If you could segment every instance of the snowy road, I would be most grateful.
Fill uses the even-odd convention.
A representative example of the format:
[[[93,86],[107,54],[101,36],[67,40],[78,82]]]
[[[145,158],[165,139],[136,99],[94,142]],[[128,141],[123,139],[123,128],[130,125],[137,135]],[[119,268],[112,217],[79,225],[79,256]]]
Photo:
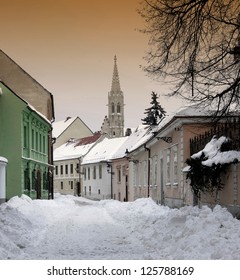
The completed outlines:
[[[21,198],[15,197],[8,202],[0,206],[0,259],[93,259],[222,259],[240,259],[240,222],[232,217],[226,210],[218,206],[212,210],[206,206],[201,209],[191,207],[185,207],[178,210],[156,205],[151,199],[140,199],[134,202],[124,203],[109,200],[97,202],[70,196],[57,196],[54,201],[40,200],[33,200],[23,195]]]
[[[128,239],[131,234],[131,228],[123,224],[116,223],[106,210],[106,208],[96,203],[87,204],[76,201],[74,206],[68,208],[64,206],[60,216],[58,211],[57,215],[49,215],[48,220],[47,231],[45,231],[38,246],[38,251],[37,258],[44,259],[104,259],[108,258],[112,259],[116,256],[124,259],[128,258],[129,250],[134,254],[135,249],[138,249],[135,255],[137,259],[140,252],[138,252],[140,248],[134,248]],[[28,247],[25,252],[29,258],[36,258],[36,247]]]

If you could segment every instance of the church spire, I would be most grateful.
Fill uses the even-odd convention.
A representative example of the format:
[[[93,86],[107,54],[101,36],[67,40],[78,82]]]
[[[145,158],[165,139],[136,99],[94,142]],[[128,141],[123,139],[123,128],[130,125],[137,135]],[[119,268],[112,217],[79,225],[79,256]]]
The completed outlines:
[[[117,66],[117,58],[115,54],[114,59],[114,66],[113,73],[112,82],[111,91],[116,92],[121,92],[120,84],[119,79],[118,71]]]

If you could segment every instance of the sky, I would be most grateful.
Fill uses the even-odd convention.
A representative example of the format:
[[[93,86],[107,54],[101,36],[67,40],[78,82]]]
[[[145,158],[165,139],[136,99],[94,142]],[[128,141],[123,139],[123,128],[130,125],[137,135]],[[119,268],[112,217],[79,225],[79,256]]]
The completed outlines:
[[[149,49],[147,36],[138,31],[144,26],[144,22],[136,10],[141,7],[140,0],[50,0],[35,1],[31,0],[0,0],[1,7],[0,26],[1,39],[0,48],[43,86],[53,94],[54,98],[55,113],[56,121],[64,120],[68,116],[74,117],[79,116],[92,131],[100,130],[104,117],[107,113],[107,96],[111,88],[114,59],[114,55],[116,55],[121,88],[124,94],[125,112],[125,127],[135,127],[141,124],[145,109],[149,107],[152,91],[156,91],[160,96],[159,101],[167,113],[171,113],[181,106],[181,100],[171,99],[164,96],[170,90],[163,82],[157,82],[146,76],[140,65],[147,64],[143,58]]]

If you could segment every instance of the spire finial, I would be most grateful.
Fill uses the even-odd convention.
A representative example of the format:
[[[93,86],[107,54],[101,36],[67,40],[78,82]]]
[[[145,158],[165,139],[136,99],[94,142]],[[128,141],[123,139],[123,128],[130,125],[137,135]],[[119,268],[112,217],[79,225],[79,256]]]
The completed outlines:
[[[117,58],[115,54],[114,59],[114,67],[113,71],[112,84],[111,91],[115,91],[115,92],[119,91],[120,92],[121,90],[120,85],[118,72],[117,65]]]

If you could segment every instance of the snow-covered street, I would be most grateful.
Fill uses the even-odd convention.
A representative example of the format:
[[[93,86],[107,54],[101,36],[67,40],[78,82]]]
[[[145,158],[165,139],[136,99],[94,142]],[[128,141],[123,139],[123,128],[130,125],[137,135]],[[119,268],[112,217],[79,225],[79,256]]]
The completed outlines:
[[[240,259],[240,221],[234,218],[224,209],[217,205],[213,210],[207,207],[200,209],[196,207],[185,207],[178,210],[156,205],[151,199],[140,199],[134,202],[124,203],[112,200],[98,201],[92,201],[77,197],[56,195],[55,200],[32,200],[24,195],[20,197],[15,197],[0,206],[0,259],[93,259],[174,259],[190,259],[194,260],[203,259]]]

